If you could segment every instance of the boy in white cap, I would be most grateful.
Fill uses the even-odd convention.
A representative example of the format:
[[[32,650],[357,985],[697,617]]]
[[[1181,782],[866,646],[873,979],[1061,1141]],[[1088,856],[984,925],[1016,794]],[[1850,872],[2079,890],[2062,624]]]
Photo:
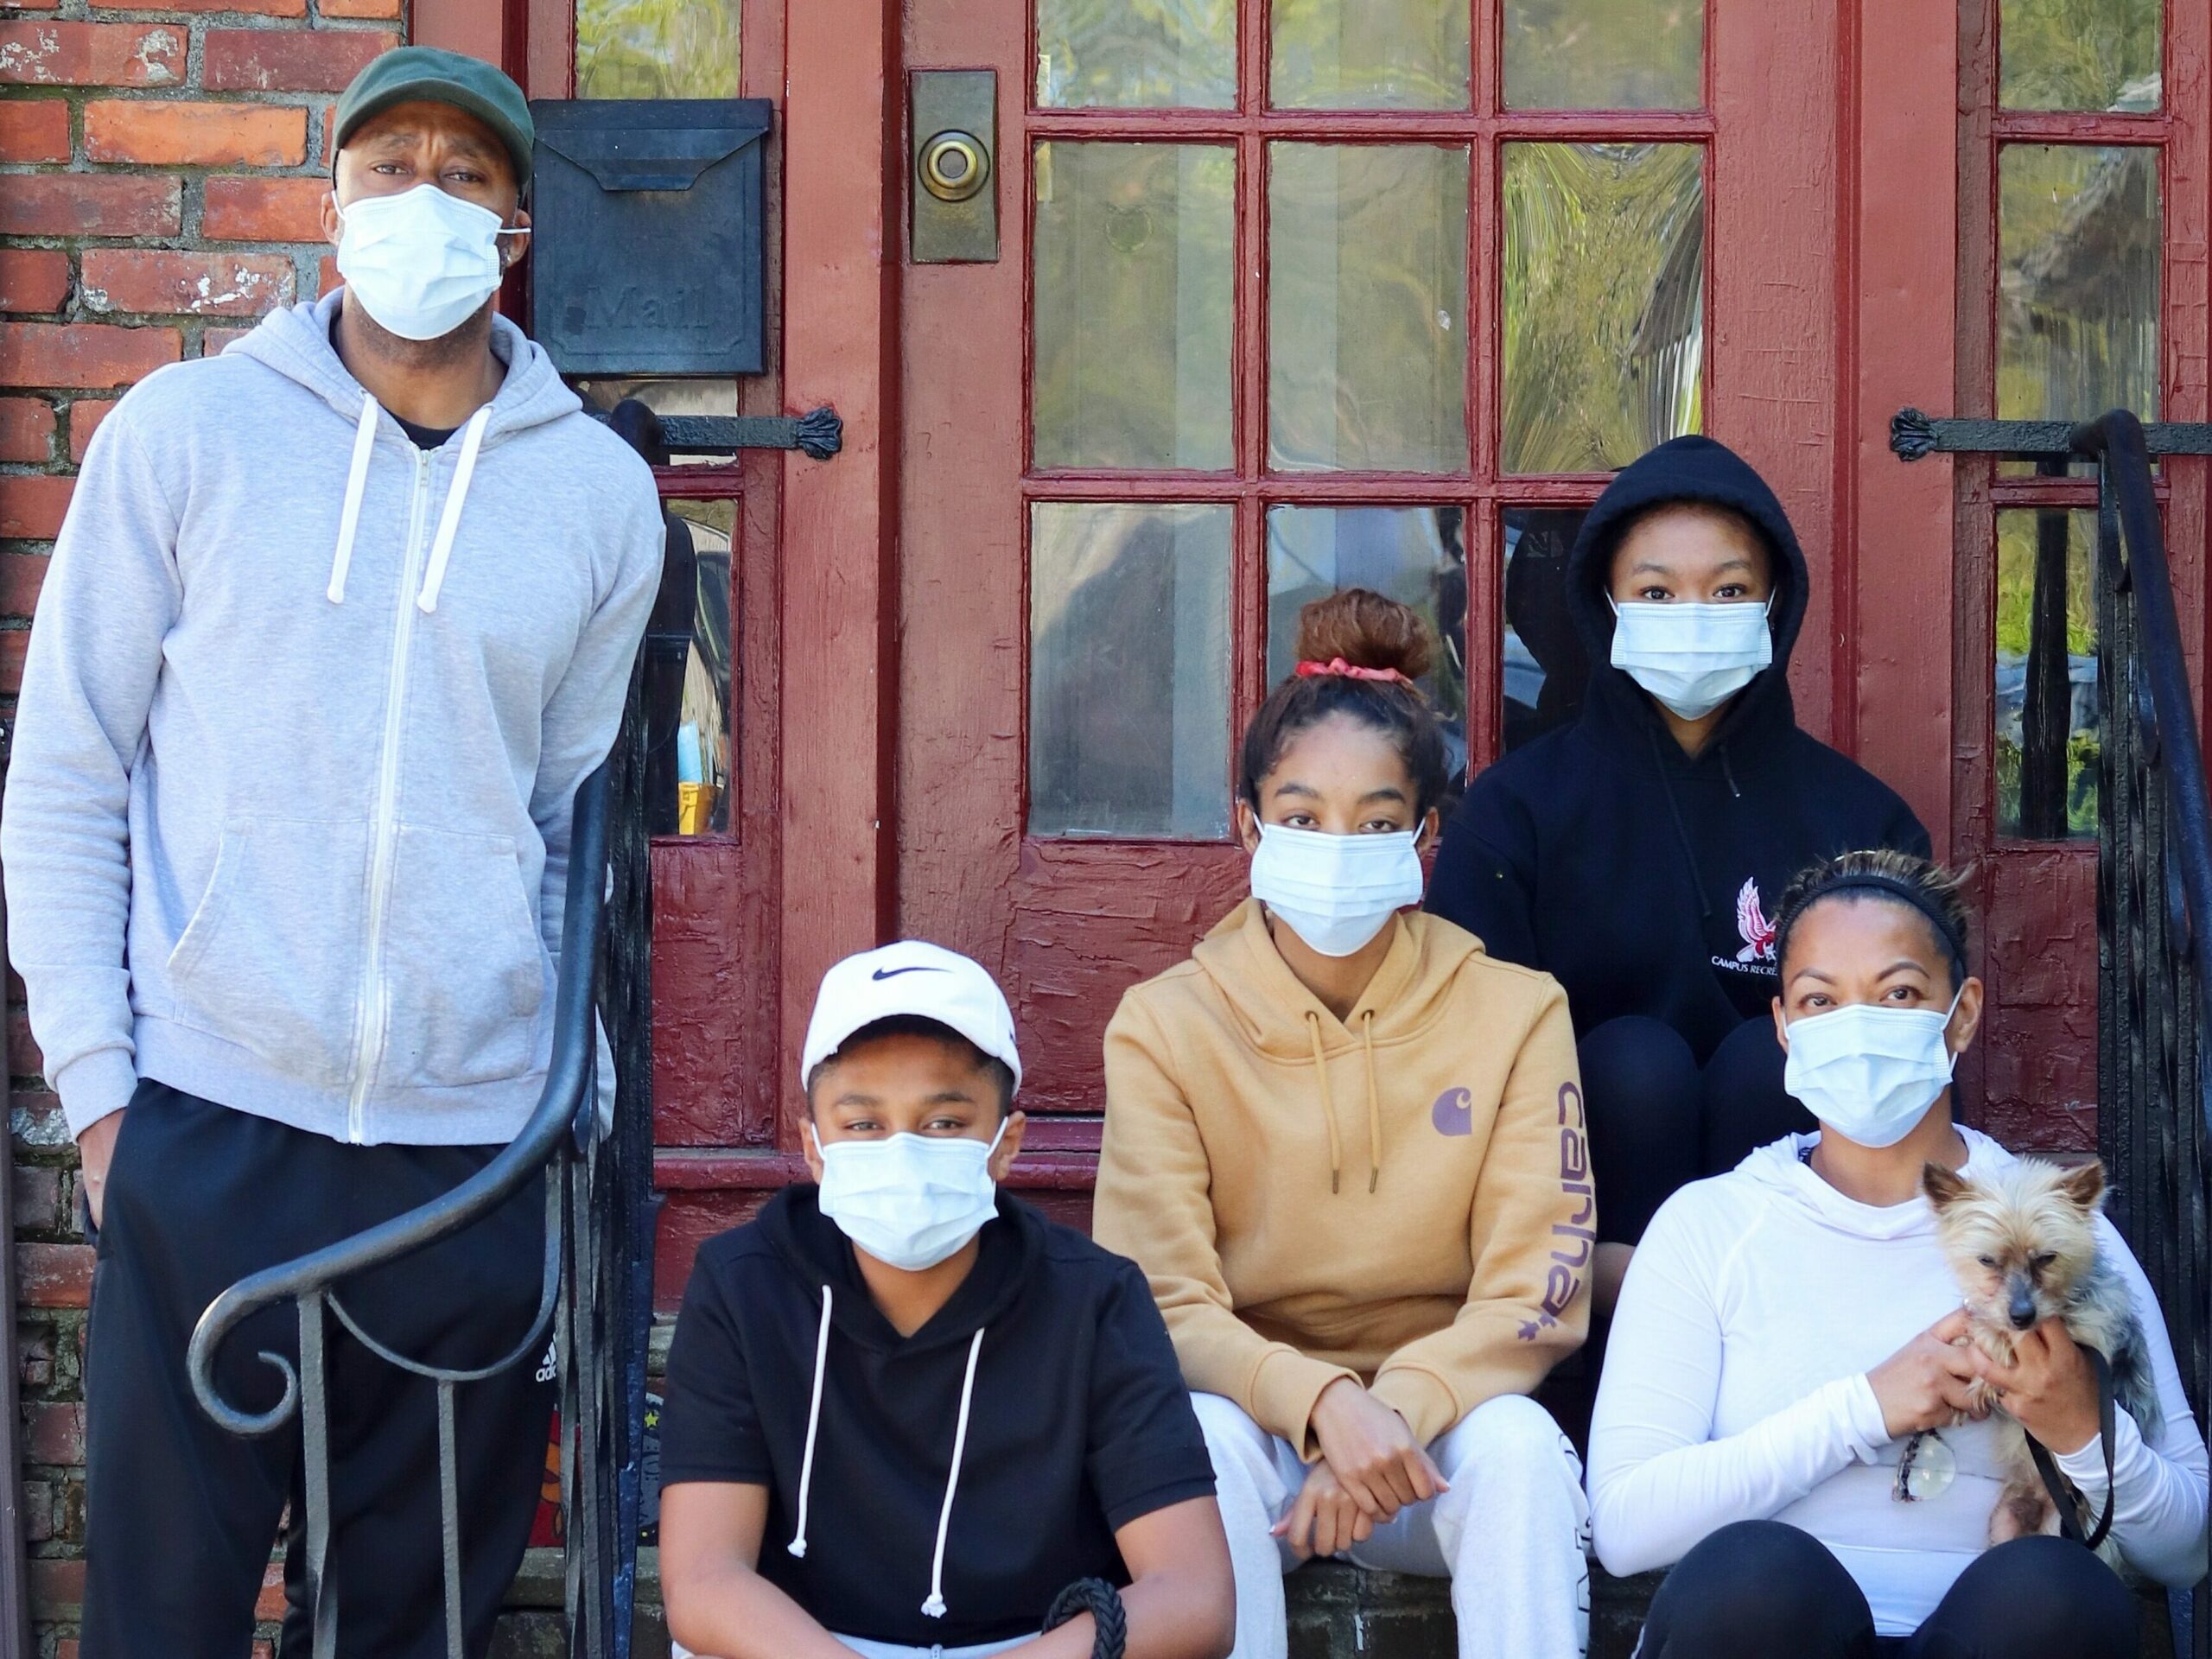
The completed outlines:
[[[684,1649],[724,1659],[975,1658],[1018,1649],[1037,1659],[1224,1659],[1233,1638],[1233,1588],[1210,1462],[1163,1325],[1141,1271],[997,1189],[1020,1150],[1026,1119],[1013,1105],[1021,1075],[1011,1014],[995,982],[973,961],[925,942],[904,942],[845,959],[824,976],[805,1040],[800,1077],[809,1103],[804,1154],[817,1184],[780,1192],[753,1222],[710,1240],[699,1252],[671,1351],[663,1423],[661,1567],[671,1634]],[[1065,1590],[1090,1610],[1041,1630]]]

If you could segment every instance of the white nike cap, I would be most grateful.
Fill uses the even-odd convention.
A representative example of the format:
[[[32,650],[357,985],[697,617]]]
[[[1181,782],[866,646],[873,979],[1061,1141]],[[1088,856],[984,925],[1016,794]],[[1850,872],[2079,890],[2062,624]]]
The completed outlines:
[[[977,962],[930,943],[910,939],[847,957],[828,970],[820,985],[803,1047],[801,1086],[858,1031],[887,1019],[917,1016],[945,1027],[1011,1069],[1017,1090],[1022,1072],[1010,1009],[998,985]]]

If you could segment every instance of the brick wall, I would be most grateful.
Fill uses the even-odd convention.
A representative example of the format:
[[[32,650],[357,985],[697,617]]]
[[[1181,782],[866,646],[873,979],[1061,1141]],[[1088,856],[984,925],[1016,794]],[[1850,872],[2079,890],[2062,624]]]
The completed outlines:
[[[400,38],[402,0],[182,0],[123,8],[71,0],[0,2],[0,708],[11,715],[32,605],[87,441],[116,396],[155,367],[216,352],[271,307],[318,293],[329,276],[316,219],[327,175],[329,119],[334,96],[365,60]],[[15,1085],[12,1135],[29,1532],[39,1644],[48,1659],[74,1659],[84,1516],[81,1374],[92,1254],[78,1232],[73,1151],[23,1020],[21,983],[10,983],[7,1020]],[[264,1617],[282,1607],[273,1575]]]

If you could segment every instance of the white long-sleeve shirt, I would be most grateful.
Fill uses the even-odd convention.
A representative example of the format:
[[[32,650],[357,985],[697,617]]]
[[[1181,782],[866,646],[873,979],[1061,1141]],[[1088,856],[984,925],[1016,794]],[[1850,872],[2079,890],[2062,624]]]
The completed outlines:
[[[1593,1419],[1589,1471],[1595,1550],[1608,1571],[1622,1575],[1669,1566],[1713,1530],[1739,1519],[1773,1518],[1808,1530],[1834,1553],[1866,1593],[1883,1635],[1915,1630],[1986,1544],[1988,1522],[2004,1478],[1992,1425],[1942,1430],[1959,1471],[1945,1491],[1915,1503],[1891,1497],[1901,1441],[1891,1441],[1866,1373],[1961,1304],[1961,1291],[1936,1244],[1934,1217],[1923,1198],[1886,1209],[1860,1205],[1837,1192],[1800,1160],[1809,1135],[1762,1147],[1734,1172],[1683,1188],[1657,1212],[1633,1259],[1614,1324]],[[2206,1572],[2207,1453],[2180,1383],[2165,1326],[2146,1280],[2117,1231],[2100,1218],[2100,1241],[2120,1268],[2144,1324],[2164,1422],[2155,1442],[2122,1410],[2117,1416],[2113,1535],[2133,1567],[2170,1586],[2190,1585]],[[2101,1513],[2107,1489],[2101,1451],[2095,1442],[2058,1462]],[[1977,1131],[1965,1128],[1970,1176],[2011,1161],[2011,1154]]]

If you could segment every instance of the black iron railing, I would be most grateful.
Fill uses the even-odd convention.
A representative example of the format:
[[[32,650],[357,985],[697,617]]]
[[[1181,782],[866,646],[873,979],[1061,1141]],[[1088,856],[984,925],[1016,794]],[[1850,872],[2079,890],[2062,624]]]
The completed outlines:
[[[2113,1179],[2109,1210],[2158,1294],[2190,1402],[2202,1423],[2212,1380],[2212,986],[2204,942],[2212,937],[2212,804],[2149,457],[2212,454],[2212,424],[2145,425],[2124,410],[2085,424],[1929,419],[1907,410],[1892,424],[1892,448],[1908,461],[1936,451],[1995,453],[2045,463],[2044,471],[2062,471],[2070,457],[2099,463],[2095,576],[2101,739],[2098,760],[2099,1149]],[[2192,1596],[2174,1598],[2177,1651],[2202,1659],[2212,1654],[2212,1594],[2202,1582]],[[2033,618],[2023,750],[2036,747],[2038,669]],[[2063,541],[2051,598],[2060,610],[2056,673],[2063,673]],[[2023,754],[2023,819],[2029,817],[2030,760]],[[2041,722],[2063,735],[2064,718],[2046,709]],[[2044,600],[2045,570],[2037,569],[2037,601]]]

